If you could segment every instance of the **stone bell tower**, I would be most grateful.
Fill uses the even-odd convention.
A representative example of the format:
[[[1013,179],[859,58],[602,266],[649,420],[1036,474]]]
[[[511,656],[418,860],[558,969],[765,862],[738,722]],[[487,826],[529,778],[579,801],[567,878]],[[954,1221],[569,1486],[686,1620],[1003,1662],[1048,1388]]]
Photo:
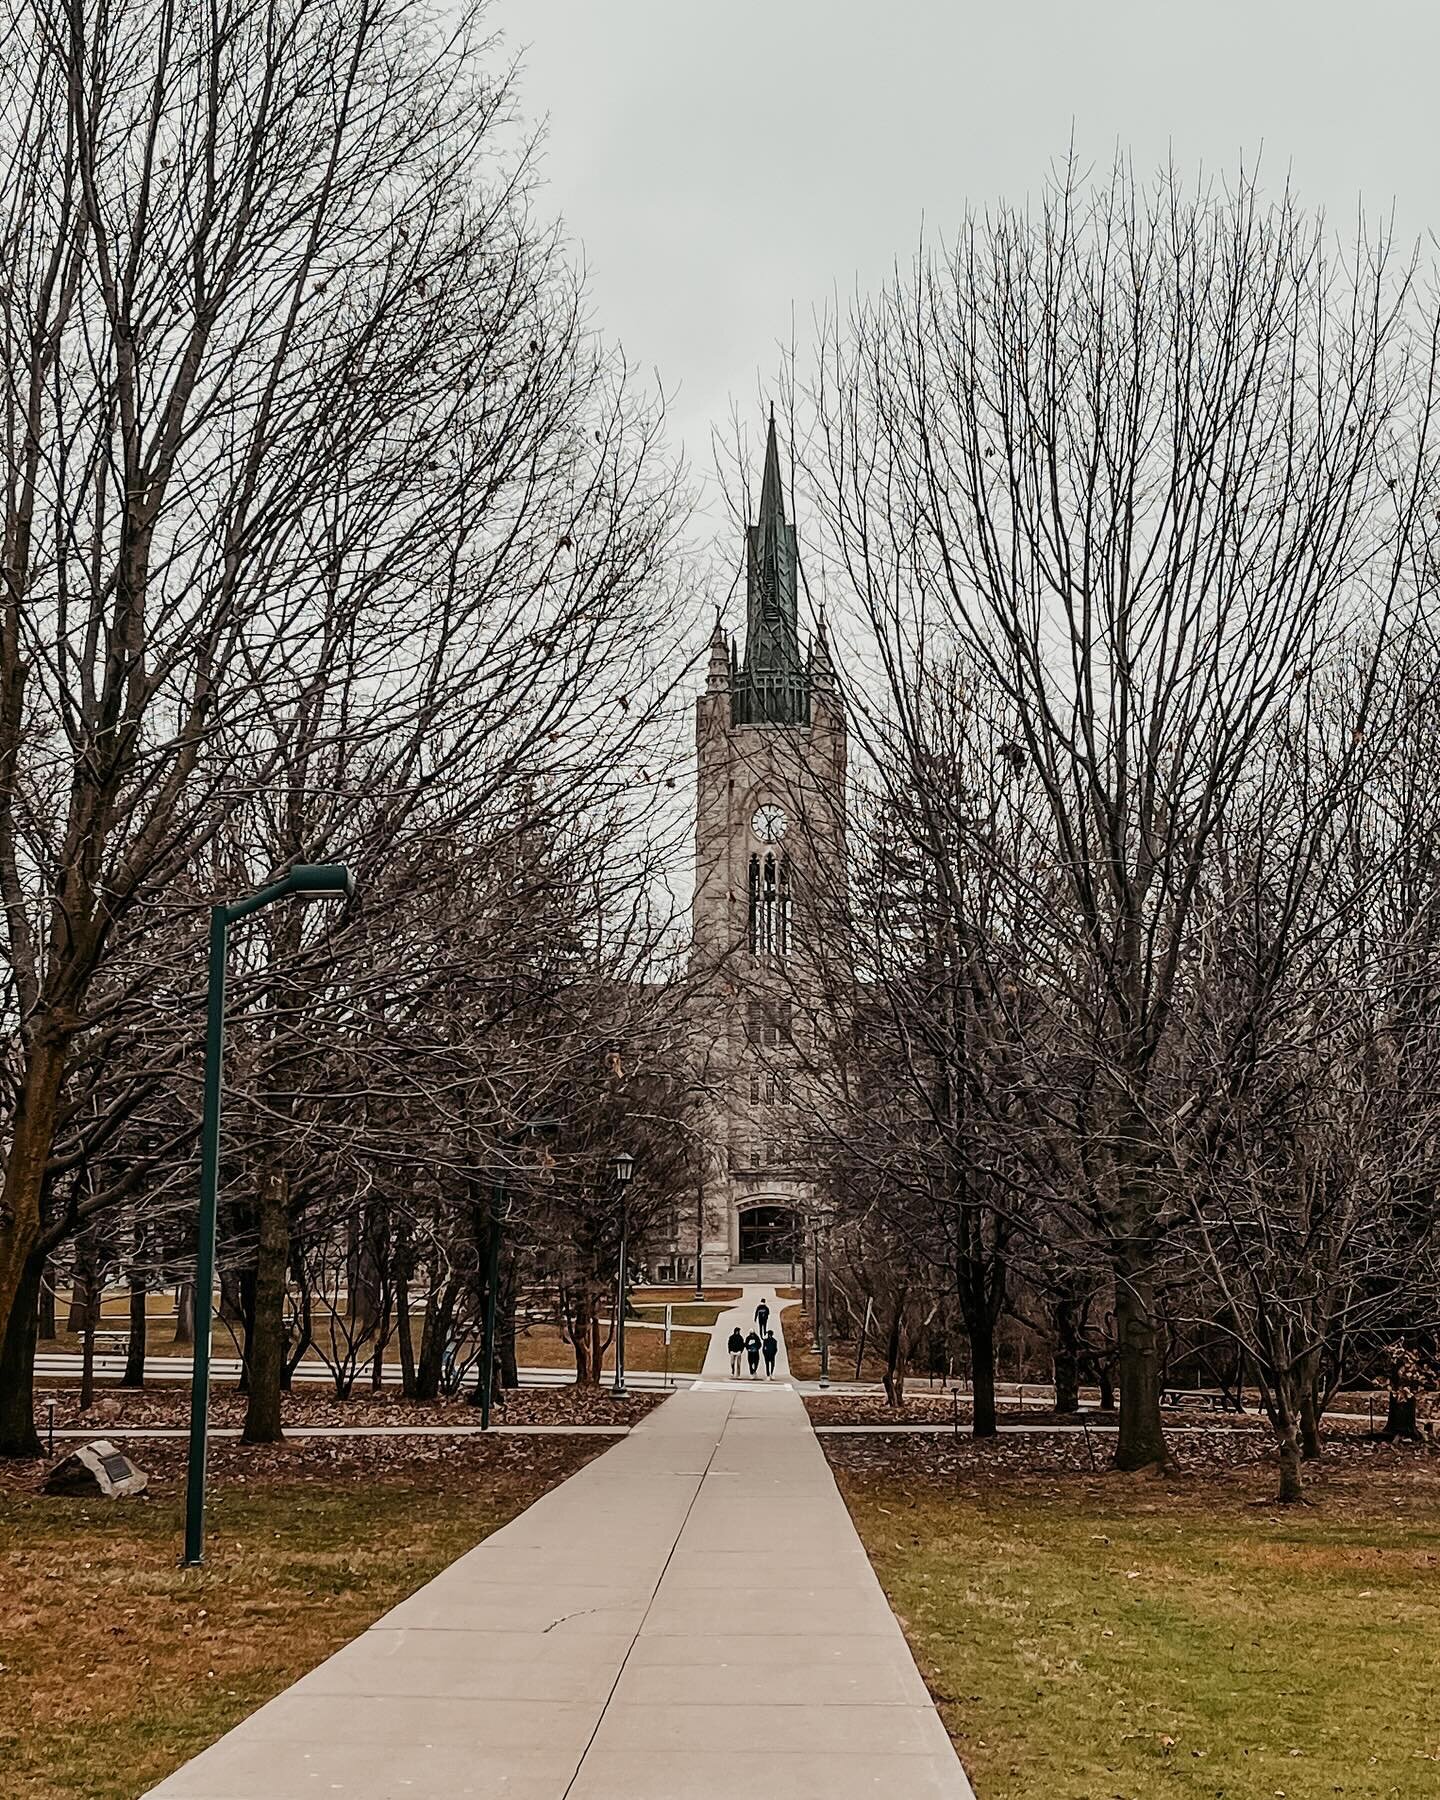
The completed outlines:
[[[757,520],[745,529],[746,615],[743,651],[737,652],[717,615],[704,693],[696,701],[698,784],[692,956],[696,1074],[705,1114],[704,1273],[712,1280],[739,1263],[786,1264],[803,1250],[803,1226],[814,1192],[816,1109],[824,1104],[829,1005],[823,966],[823,920],[843,886],[847,734],[822,619],[806,654],[801,652],[797,616],[798,558],[795,527],[786,520],[773,413],[771,414]]]

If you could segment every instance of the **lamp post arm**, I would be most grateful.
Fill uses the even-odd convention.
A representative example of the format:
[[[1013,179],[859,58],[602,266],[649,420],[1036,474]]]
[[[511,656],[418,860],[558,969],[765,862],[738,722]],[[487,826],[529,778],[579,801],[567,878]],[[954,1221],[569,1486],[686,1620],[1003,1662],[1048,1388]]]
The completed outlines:
[[[354,883],[349,871],[342,865],[298,865],[279,880],[223,909],[229,924],[261,910],[278,900],[296,892],[317,896],[331,894],[347,898],[353,897]]]

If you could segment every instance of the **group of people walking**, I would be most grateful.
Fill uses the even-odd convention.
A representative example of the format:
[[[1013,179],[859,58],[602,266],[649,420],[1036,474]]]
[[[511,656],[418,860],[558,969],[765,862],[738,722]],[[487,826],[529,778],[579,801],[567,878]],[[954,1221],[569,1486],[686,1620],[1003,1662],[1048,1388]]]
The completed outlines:
[[[739,1377],[742,1372],[742,1358],[748,1361],[749,1374],[752,1378],[758,1375],[760,1361],[764,1361],[766,1378],[773,1378],[778,1351],[778,1341],[770,1325],[770,1308],[763,1297],[755,1308],[755,1327],[745,1335],[737,1324],[728,1340],[732,1376]]]

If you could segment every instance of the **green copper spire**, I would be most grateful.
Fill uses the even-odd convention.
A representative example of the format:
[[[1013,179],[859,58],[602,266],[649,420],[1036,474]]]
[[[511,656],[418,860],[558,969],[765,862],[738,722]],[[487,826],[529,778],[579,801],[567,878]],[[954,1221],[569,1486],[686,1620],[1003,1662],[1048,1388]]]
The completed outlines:
[[[745,650],[733,692],[732,713],[736,724],[795,725],[809,723],[809,682],[799,647],[797,619],[798,554],[795,528],[786,521],[773,409],[769,421],[758,521],[746,528],[747,620]]]

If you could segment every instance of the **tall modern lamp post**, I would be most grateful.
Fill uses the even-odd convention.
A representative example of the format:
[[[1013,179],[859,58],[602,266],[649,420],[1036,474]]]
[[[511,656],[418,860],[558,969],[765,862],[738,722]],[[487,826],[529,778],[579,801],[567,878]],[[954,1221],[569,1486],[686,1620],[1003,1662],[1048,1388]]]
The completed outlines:
[[[627,1296],[628,1224],[627,1191],[634,1169],[634,1158],[622,1151],[612,1158],[611,1168],[620,1195],[620,1236],[615,1335],[616,1350],[613,1389],[614,1397],[625,1396],[625,1317]]]
[[[691,1110],[696,1119],[693,1135],[696,1160],[696,1222],[695,1284],[694,1299],[698,1304],[704,1301],[703,1261],[705,1230],[705,1186],[707,1147],[702,1108],[706,1090],[698,1081],[690,1085],[687,1096],[691,1103]]]
[[[280,880],[230,905],[216,904],[211,909],[206,1040],[201,1149],[201,1179],[194,1309],[194,1341],[187,1483],[184,1566],[199,1566],[203,1560],[211,1318],[213,1303],[227,944],[231,925],[283,898],[311,899],[350,898],[355,890],[352,875],[343,864],[300,864]]]
[[[697,1303],[703,1303],[705,1297],[703,1271],[705,1209],[704,1204],[704,1171],[702,1166],[697,1176],[697,1195],[695,1281],[694,1298]]]
[[[487,1251],[485,1308],[483,1327],[481,1376],[477,1396],[481,1411],[481,1430],[488,1430],[490,1425],[494,1380],[497,1298],[499,1274],[501,1229],[510,1209],[508,1189],[501,1182],[492,1185]]]
[[[815,1284],[820,1362],[819,1386],[823,1389],[829,1387],[829,1222],[827,1217],[817,1232],[817,1263]],[[822,1290],[822,1263],[824,1285]]]

